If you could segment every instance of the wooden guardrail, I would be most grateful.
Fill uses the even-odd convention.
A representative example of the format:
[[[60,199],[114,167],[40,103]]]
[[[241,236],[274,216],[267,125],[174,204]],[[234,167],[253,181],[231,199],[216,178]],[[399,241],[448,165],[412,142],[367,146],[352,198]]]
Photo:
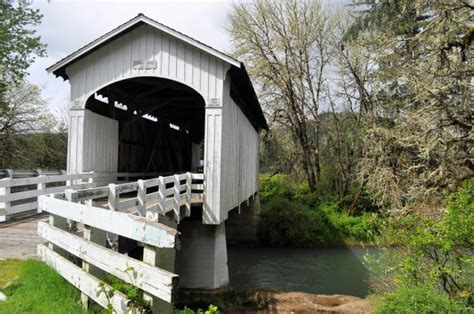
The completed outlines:
[[[63,193],[39,196],[39,210],[50,213],[49,223],[43,222],[38,223],[38,233],[50,243],[38,246],[38,254],[41,259],[52,267],[69,282],[81,291],[83,303],[86,307],[91,299],[103,307],[118,313],[133,312],[137,305],[132,302],[122,292],[116,291],[105,279],[104,272],[140,289],[143,293],[144,299],[149,300],[155,313],[158,301],[172,303],[178,278],[176,274],[160,268],[157,249],[174,249],[177,241],[178,231],[158,222],[159,215],[171,215],[178,223],[182,216],[189,216],[192,204],[202,203],[203,195],[203,175],[186,173],[123,184],[111,184],[107,186],[76,190],[68,189]],[[141,242],[143,246],[143,257],[141,261],[119,253],[107,246],[106,236],[111,234]],[[71,222],[75,222],[75,228],[69,228]],[[82,267],[78,266],[78,258]]]
[[[157,173],[102,173],[90,172],[78,174],[45,175],[40,172],[35,177],[17,178],[13,178],[9,177],[0,179],[0,222],[6,221],[15,216],[34,213],[37,208],[37,197],[43,195],[64,192],[65,189],[81,189],[94,187],[98,184],[113,182],[127,181],[133,178],[156,177]]]

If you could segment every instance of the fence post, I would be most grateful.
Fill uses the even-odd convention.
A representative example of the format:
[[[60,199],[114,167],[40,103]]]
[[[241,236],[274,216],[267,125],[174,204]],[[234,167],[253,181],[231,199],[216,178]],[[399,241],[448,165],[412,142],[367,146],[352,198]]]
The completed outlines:
[[[37,185],[37,190],[42,190],[46,189],[46,183],[44,182],[39,182]],[[36,170],[37,177],[45,177],[42,170],[38,169],[39,170]],[[38,208],[37,212],[40,213],[40,211]],[[38,197],[37,198],[38,200]]]
[[[68,224],[67,219],[53,214],[49,214],[49,223],[50,225],[58,228],[63,230],[67,230],[68,228]],[[67,252],[59,247],[56,246],[51,243],[48,244],[48,245],[50,249],[56,252],[62,256],[67,258]],[[50,195],[46,197],[59,198],[60,198],[60,194],[50,194]]]
[[[143,254],[143,262],[156,267],[172,272],[174,272],[175,259],[176,253],[174,248],[163,248],[155,247],[144,243]],[[172,313],[172,304],[164,301],[148,293],[144,292],[143,297],[145,300],[150,302],[151,306],[152,313]],[[146,217],[155,217],[156,213],[154,213],[150,210],[146,210]],[[159,220],[167,216],[161,216],[158,213]],[[163,180],[159,181],[159,182],[163,183]],[[157,221],[154,218],[153,221]],[[159,178],[163,179],[162,177]]]
[[[159,176],[158,179],[158,202],[159,200],[158,207],[158,214],[161,215],[165,215],[165,191],[166,187],[164,183],[164,180],[162,176]]]
[[[93,183],[95,183],[94,176],[94,172],[92,172],[91,175],[92,176],[88,178],[88,183],[92,184],[91,185],[90,187],[95,187],[98,185]]]
[[[174,203],[175,201],[174,208],[174,213],[176,221],[179,225],[180,219],[180,181],[179,176],[180,175],[176,174],[174,176]]]
[[[192,177],[190,172],[187,172],[186,175],[186,214],[185,212],[186,217],[189,217],[191,214],[191,207],[192,189]]]
[[[8,201],[8,199],[10,195],[11,190],[10,186],[8,186],[11,179],[10,177],[6,178],[1,179],[2,185],[6,185],[4,187],[0,187],[0,222],[4,222],[8,220],[9,220],[8,213],[8,209],[11,205],[10,201]]]
[[[137,195],[138,203],[137,209],[139,214],[142,217],[146,215],[146,189],[144,180],[140,179],[137,181],[138,187]]]
[[[72,184],[71,180],[66,179],[65,184],[67,186],[71,186]],[[62,175],[66,175],[68,174],[67,171],[63,170],[60,170],[60,171]]]
[[[109,209],[113,211],[118,211],[119,195],[118,190],[116,184],[112,183],[108,185],[108,205]],[[118,248],[118,243],[119,239],[118,235],[117,235],[107,232],[107,243],[108,241],[110,247],[114,250]]]
[[[83,238],[89,241],[100,245],[106,247],[106,238],[105,231],[95,228],[89,226],[84,224],[83,233]],[[92,274],[98,278],[102,279],[105,278],[105,272],[98,268],[82,260],[82,268],[84,271]],[[87,295],[81,292],[81,301],[85,309],[89,309],[91,301]],[[74,202],[76,201],[73,197],[74,190],[70,189],[65,189],[65,195],[66,199],[70,202]],[[87,199],[86,203],[90,203],[92,201]],[[92,205],[86,204],[90,206]]]

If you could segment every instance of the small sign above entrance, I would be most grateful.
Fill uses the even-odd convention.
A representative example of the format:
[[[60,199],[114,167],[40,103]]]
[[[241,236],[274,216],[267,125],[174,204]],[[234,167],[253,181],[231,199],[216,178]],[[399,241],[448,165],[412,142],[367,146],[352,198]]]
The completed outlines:
[[[153,60],[148,61],[142,60],[136,60],[134,61],[133,62],[133,67],[135,70],[150,69],[156,69],[157,67],[157,61]]]

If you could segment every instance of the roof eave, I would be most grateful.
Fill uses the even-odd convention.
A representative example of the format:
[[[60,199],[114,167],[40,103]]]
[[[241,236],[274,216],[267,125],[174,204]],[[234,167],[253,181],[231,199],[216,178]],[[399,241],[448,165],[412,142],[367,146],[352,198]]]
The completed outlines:
[[[223,53],[192,38],[166,26],[147,17],[140,13],[139,15],[102,36],[78,50],[51,66],[45,70],[49,73],[53,73],[57,76],[61,76],[66,79],[67,75],[64,70],[60,70],[67,66],[90,51],[123,32],[124,31],[140,22],[145,23],[181,40],[198,48],[238,68],[241,68],[241,63],[237,60]]]

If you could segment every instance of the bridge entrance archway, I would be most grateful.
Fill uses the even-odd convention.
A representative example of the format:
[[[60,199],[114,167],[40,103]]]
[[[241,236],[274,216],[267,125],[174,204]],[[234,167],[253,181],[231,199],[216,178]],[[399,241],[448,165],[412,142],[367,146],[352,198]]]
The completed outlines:
[[[205,108],[205,102],[201,95],[193,89],[181,83],[168,79],[153,77],[136,77],[115,82],[98,90],[88,98],[85,107],[96,114],[118,121],[118,153],[117,168],[118,172],[131,173],[174,173],[188,171],[202,171]]]

